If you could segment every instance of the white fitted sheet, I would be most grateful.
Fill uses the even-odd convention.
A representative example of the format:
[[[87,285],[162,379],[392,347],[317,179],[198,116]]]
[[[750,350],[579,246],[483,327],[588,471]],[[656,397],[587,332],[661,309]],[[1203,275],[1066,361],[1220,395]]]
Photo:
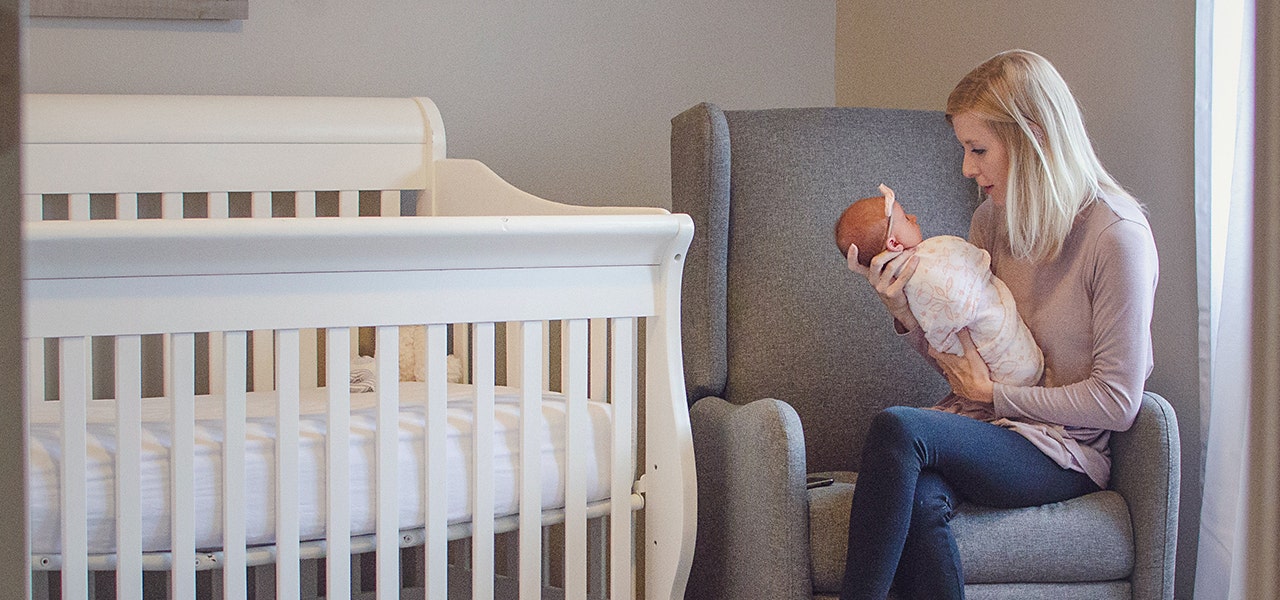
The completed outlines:
[[[275,393],[249,392],[246,447],[246,524],[248,545],[273,544],[275,524]],[[61,452],[59,423],[39,416],[31,423],[28,465],[32,553],[53,554],[60,552],[59,471]],[[142,450],[142,541],[144,551],[167,551],[170,537],[168,452],[170,440],[167,412],[160,403],[150,399],[144,403]],[[108,416],[114,403],[97,401],[91,403],[87,463],[89,553],[111,553],[115,546],[114,458],[116,445],[114,418]],[[200,396],[197,401],[194,482],[196,547],[209,550],[221,548],[221,399]],[[324,538],[326,394],[325,389],[302,391],[299,454],[299,507],[302,540]],[[423,456],[425,384],[418,382],[400,383],[398,463],[399,526],[403,529],[423,526]],[[351,513],[353,534],[374,532],[376,478],[374,393],[353,393],[350,446]],[[447,432],[447,511],[450,524],[471,519],[473,386],[450,383]],[[495,517],[517,513],[519,505],[519,419],[518,390],[500,386],[496,390],[494,448]],[[541,484],[543,509],[564,507],[565,405],[560,393],[544,393],[541,433]],[[610,476],[611,406],[602,402],[588,401],[587,431],[577,434],[588,440],[585,458],[588,502],[607,498]]]

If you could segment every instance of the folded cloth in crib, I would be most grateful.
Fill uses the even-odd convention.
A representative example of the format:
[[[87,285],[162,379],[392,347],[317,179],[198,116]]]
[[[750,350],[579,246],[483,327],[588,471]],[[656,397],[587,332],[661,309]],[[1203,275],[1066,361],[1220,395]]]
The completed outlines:
[[[273,543],[275,524],[275,393],[250,392],[246,444],[247,542],[252,545]],[[90,553],[111,553],[115,548],[114,463],[116,444],[112,401],[94,401],[90,413],[87,466],[88,532]],[[195,531],[197,548],[214,549],[221,545],[222,398],[198,398],[194,468]],[[31,542],[33,554],[60,553],[59,468],[62,456],[58,423],[47,420],[31,423],[29,466]],[[145,403],[142,448],[142,536],[144,551],[168,550],[170,536],[168,456],[171,438],[164,403],[149,400]],[[301,539],[323,539],[325,532],[325,389],[305,390],[300,400],[299,511]],[[400,383],[398,466],[399,527],[405,529],[423,525],[425,384],[417,382]],[[471,520],[473,386],[450,383],[447,413],[447,511],[450,524]],[[374,532],[376,478],[374,409],[377,395],[358,393],[351,396],[350,492],[352,529],[355,534]],[[519,507],[520,463],[518,390],[499,386],[496,391],[493,465],[496,516],[515,514]],[[542,405],[540,473],[543,509],[564,506],[565,440],[565,404],[561,395],[547,392]],[[575,434],[588,441],[584,458],[588,502],[608,497],[612,414],[610,405],[589,400],[585,431]]]
[[[376,365],[374,357],[364,356],[360,356],[352,361],[350,369],[350,392],[355,393],[363,393],[375,391],[375,384],[376,376],[375,371]]]

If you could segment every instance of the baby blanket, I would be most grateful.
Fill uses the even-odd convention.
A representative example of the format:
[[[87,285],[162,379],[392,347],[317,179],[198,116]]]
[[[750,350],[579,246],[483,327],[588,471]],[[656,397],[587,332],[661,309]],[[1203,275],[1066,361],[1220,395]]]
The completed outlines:
[[[989,253],[956,236],[935,236],[926,239],[914,249],[918,260],[917,268],[905,287],[909,304],[930,345],[939,351],[960,355],[963,349],[955,334],[967,326],[980,355],[989,366],[994,381],[1010,385],[1029,386],[1039,383],[1043,368],[1043,356],[1030,331],[1018,315],[1014,299],[1004,283],[991,273]]]

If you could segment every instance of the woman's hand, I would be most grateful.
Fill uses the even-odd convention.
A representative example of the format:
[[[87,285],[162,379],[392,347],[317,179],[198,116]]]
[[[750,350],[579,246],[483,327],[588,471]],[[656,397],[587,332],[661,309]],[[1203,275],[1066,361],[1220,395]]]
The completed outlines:
[[[937,362],[955,394],[976,401],[988,404],[993,403],[994,383],[991,379],[990,370],[979,354],[967,328],[959,331],[957,336],[965,353],[961,356],[937,351],[930,345],[929,354]]]
[[[866,277],[881,300],[895,320],[901,324],[906,331],[912,331],[919,328],[919,324],[910,310],[904,288],[916,270],[918,259],[913,252],[895,252],[885,251],[872,258]]]

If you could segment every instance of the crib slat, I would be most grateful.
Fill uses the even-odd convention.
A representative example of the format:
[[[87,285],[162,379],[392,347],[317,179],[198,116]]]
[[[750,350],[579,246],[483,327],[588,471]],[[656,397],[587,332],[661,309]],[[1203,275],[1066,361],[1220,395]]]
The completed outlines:
[[[171,337],[168,333],[161,336],[163,383],[164,387],[163,391],[164,395],[169,396],[173,393],[171,373],[172,369],[172,360]],[[182,200],[181,195],[171,192],[161,194],[161,219],[183,219]]]
[[[587,422],[587,320],[576,319],[565,322],[566,329],[563,372],[565,377],[562,386],[566,397],[565,484],[565,596],[567,600],[585,600],[587,596],[586,501],[585,457],[586,439],[581,433],[586,430]]]
[[[90,219],[90,194],[68,194],[68,219],[72,221],[86,221]]]
[[[63,453],[61,474],[62,540],[63,563],[62,568],[62,591],[65,598],[86,598],[88,593],[87,545],[86,438],[87,404],[90,399],[88,338],[64,338],[59,340],[59,358],[61,369],[59,392],[61,414]]]
[[[397,190],[382,190],[380,197],[380,216],[385,217],[400,217],[400,192]]]
[[[138,216],[138,197],[136,193],[123,193],[116,195],[115,219],[120,220],[137,220]]]
[[[326,578],[327,598],[350,599],[351,554],[350,538],[351,528],[350,505],[350,469],[349,460],[350,438],[350,394],[349,363],[345,352],[349,345],[350,328],[329,328],[327,332],[327,363],[326,374],[328,405],[328,422],[326,456],[326,539],[327,543]]]
[[[24,362],[26,375],[25,380],[25,397],[29,412],[40,403],[44,402],[45,396],[45,340],[40,338],[29,338],[25,340]]]
[[[400,597],[398,589],[400,580],[399,566],[398,527],[399,506],[398,499],[398,453],[399,425],[398,417],[399,397],[398,374],[399,326],[384,326],[377,329],[375,355],[378,359],[376,378],[377,399],[376,448],[376,536],[376,587],[378,600],[389,600]]]
[[[359,192],[354,190],[343,190],[339,192],[339,217],[359,217]]]
[[[224,191],[218,192],[209,192],[207,196],[207,213],[209,218],[214,219],[222,219],[229,218],[229,193]]]
[[[116,578],[116,597],[121,600],[142,598],[141,498],[140,451],[141,445],[141,339],[137,334],[116,337],[115,373],[117,408],[117,445],[115,482],[117,559]]]
[[[298,447],[299,441],[299,336],[297,330],[279,330],[277,334],[279,343],[276,364],[278,371],[276,470],[276,539],[277,551],[276,574],[277,597],[285,599],[297,598],[300,594],[300,526],[298,505],[299,485],[298,469],[299,465]]]
[[[509,350],[508,355],[518,355],[521,366],[519,379],[514,383],[521,388],[520,455],[519,570],[519,598],[527,600],[541,597],[541,432],[543,423],[541,405],[543,323],[538,320],[517,324],[519,341],[518,352]]]
[[[613,420],[612,442],[610,534],[611,545],[610,560],[611,586],[609,597],[615,600],[634,596],[632,539],[633,525],[630,499],[635,467],[632,452],[632,412],[635,396],[635,380],[631,365],[635,359],[635,318],[619,318],[613,320],[611,401]]]
[[[495,417],[494,413],[495,395],[495,323],[479,323],[473,325],[474,339],[474,379],[475,391],[472,441],[473,445],[473,467],[472,554],[473,600],[492,600],[494,591],[493,587],[495,562],[494,553],[494,509],[495,497],[493,468],[494,462],[493,452]]]
[[[270,218],[272,215],[272,194],[268,191],[253,191],[251,195],[250,214],[251,218]]]
[[[521,352],[514,350],[522,347],[522,323],[509,323],[506,340],[508,351],[506,355],[507,381],[513,386],[524,380],[524,375],[523,371],[526,367]],[[536,388],[540,390],[546,390],[550,388],[550,365],[554,362],[550,360],[550,328],[549,321],[540,321],[541,341],[541,359],[538,364],[533,365],[538,378]]]
[[[183,194],[179,192],[166,192],[161,195],[161,214],[163,219],[180,219],[184,217],[183,198]]]
[[[295,216],[299,218],[314,218],[316,215],[316,195],[314,191],[297,191],[295,194]]]
[[[445,486],[446,474],[446,429],[448,388],[447,371],[447,325],[431,324],[425,327],[425,349],[427,394],[424,399],[426,415],[424,491],[426,500],[425,530],[426,538],[424,551],[425,561],[424,586],[427,598],[447,598],[447,499]]]
[[[246,370],[247,334],[241,330],[220,335],[211,334],[211,339],[216,336],[221,340],[220,351],[211,362],[222,365],[221,369],[225,374],[225,396],[223,460],[223,547],[224,551],[223,584],[225,598],[244,599],[247,593],[246,514],[244,505],[246,494],[245,474],[246,396]]]
[[[23,220],[27,222],[34,222],[43,220],[43,194],[23,194],[23,200],[24,204],[23,211]]]
[[[171,598],[195,599],[194,477],[194,378],[195,360],[194,333],[176,333],[170,335],[170,350],[172,354],[169,374],[172,393],[171,426],[172,435],[170,465],[171,531],[171,547],[174,557],[170,574]]]

